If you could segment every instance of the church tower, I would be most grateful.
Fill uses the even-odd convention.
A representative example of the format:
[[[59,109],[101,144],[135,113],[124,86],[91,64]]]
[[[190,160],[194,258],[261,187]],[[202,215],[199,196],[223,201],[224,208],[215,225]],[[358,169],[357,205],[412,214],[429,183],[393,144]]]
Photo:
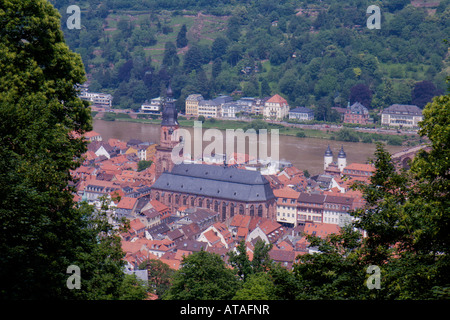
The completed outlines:
[[[342,173],[344,169],[347,165],[346,153],[344,151],[343,146],[341,146],[341,149],[338,155],[338,159],[337,164],[340,171]]]
[[[180,127],[177,120],[177,111],[172,97],[173,93],[170,84],[169,85],[166,92],[166,96],[163,100],[162,107],[162,120],[160,128],[160,142],[156,149],[155,161],[156,169],[155,178],[158,179],[164,171],[171,171],[174,165],[172,159],[172,149],[180,142],[174,131]]]
[[[326,170],[329,165],[333,162],[333,154],[331,150],[329,144],[328,147],[324,155],[324,170]]]

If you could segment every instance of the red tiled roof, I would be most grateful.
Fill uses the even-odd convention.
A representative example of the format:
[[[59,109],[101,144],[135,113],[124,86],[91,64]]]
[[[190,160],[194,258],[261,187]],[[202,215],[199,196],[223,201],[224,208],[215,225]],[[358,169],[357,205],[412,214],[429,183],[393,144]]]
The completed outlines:
[[[287,104],[287,100],[280,96],[281,95],[276,94],[273,96],[268,100],[266,102],[270,103],[274,103]]]
[[[117,208],[123,209],[127,209],[129,210],[133,209],[138,199],[137,198],[123,197],[122,197],[119,203],[118,202]]]

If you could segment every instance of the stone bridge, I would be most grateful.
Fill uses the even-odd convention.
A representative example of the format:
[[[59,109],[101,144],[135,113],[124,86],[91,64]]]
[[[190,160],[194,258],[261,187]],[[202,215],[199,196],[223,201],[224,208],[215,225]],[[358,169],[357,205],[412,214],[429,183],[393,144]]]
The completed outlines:
[[[393,161],[396,165],[398,169],[402,168],[405,169],[409,169],[410,167],[410,163],[418,152],[422,150],[430,151],[431,147],[424,144],[421,145],[417,146],[403,150],[392,155],[391,157]]]

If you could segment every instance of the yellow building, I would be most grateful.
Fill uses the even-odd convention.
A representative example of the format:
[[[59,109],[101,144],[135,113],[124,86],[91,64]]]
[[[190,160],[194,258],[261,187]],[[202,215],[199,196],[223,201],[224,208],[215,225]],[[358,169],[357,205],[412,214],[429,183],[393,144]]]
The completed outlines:
[[[275,189],[273,192],[277,200],[277,222],[282,223],[286,223],[295,226],[297,225],[297,200],[300,194],[300,193],[288,187],[280,189]]]
[[[200,94],[191,94],[186,98],[185,103],[185,112],[186,116],[189,116],[198,117],[198,106],[200,101],[204,100],[203,96]]]

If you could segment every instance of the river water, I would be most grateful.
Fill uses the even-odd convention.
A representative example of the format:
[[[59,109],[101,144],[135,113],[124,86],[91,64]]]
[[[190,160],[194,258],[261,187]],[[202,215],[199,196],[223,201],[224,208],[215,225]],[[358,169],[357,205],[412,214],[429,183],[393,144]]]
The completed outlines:
[[[312,138],[299,138],[292,136],[285,136],[279,135],[279,159],[289,160],[296,168],[303,170],[308,170],[312,175],[316,174],[323,173],[323,156],[329,144],[336,162],[340,147],[343,146],[347,156],[347,164],[354,163],[365,163],[368,159],[373,157],[376,146],[375,144],[358,143],[337,141]],[[105,141],[112,137],[123,141],[127,141],[131,139],[137,139],[155,143],[159,143],[159,125],[153,124],[127,122],[123,121],[107,121],[96,119],[93,123],[94,131],[99,132]],[[385,146],[389,152],[394,153],[405,149],[401,146]],[[270,146],[271,138],[269,130],[268,149],[268,155],[271,155]],[[202,143],[204,147],[212,142],[206,141]],[[189,132],[193,133],[193,128],[186,128]],[[225,133],[222,130],[224,138]]]

